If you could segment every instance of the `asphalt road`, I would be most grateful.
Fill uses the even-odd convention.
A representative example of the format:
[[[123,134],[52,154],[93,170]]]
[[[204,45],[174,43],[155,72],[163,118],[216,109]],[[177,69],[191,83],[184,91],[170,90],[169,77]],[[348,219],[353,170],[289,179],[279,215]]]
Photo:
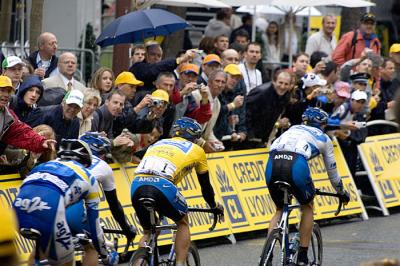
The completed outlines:
[[[324,248],[323,266],[336,266],[359,265],[363,262],[388,258],[395,258],[400,259],[400,212],[398,209],[396,213],[387,217],[377,216],[370,216],[369,221],[363,221],[359,218],[355,218],[350,220],[340,220],[329,223],[325,223],[321,225]],[[265,232],[257,232],[253,233],[240,235],[236,237],[236,244],[230,244],[229,240],[223,239],[212,240],[197,243],[200,252],[201,262],[203,266],[226,266],[239,265],[237,266],[257,265],[259,256],[265,240]]]

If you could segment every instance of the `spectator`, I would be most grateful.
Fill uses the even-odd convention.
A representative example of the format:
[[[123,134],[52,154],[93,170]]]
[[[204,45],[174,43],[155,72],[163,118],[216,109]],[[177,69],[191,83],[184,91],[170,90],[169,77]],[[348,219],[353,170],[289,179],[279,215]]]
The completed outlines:
[[[214,43],[214,51],[218,56],[222,56],[221,55],[224,51],[228,49],[229,45],[229,40],[227,36],[225,35],[220,35],[216,37],[215,36]]]
[[[105,67],[100,67],[93,75],[91,81],[91,87],[99,91],[101,96],[105,98],[107,93],[109,93],[114,86],[114,79],[115,79],[113,71],[109,68]]]
[[[239,55],[237,51],[233,49],[226,49],[221,55],[221,59],[222,67],[226,67],[229,64],[239,64]]]
[[[2,63],[2,68],[3,70],[2,75],[9,77],[11,79],[15,93],[17,93],[20,85],[22,81],[22,69],[24,65],[23,61],[18,57],[16,56],[10,56],[6,58],[5,58]]]
[[[126,128],[133,133],[147,133],[151,131],[154,125],[153,125],[152,121],[147,119],[146,107],[152,104],[151,95],[147,94],[140,99],[139,103],[135,106],[132,105],[132,101],[137,97],[136,93],[137,87],[143,86],[143,82],[139,80],[130,72],[125,71],[119,74],[116,79],[115,84],[117,88],[125,98],[125,102],[123,107],[122,114],[116,118],[113,124],[113,131],[112,136],[116,136],[120,135],[123,129]]]
[[[223,70],[218,69],[214,71],[209,74],[209,84],[208,82],[209,94],[210,92],[208,99],[210,102],[212,113],[210,120],[202,125],[203,128],[202,139],[199,144],[201,144],[206,152],[213,152],[220,151],[224,149],[222,142],[217,139],[214,134],[213,131],[219,115],[221,107],[218,97],[226,85],[227,76]],[[202,96],[199,90],[193,91],[194,98],[199,106]]]
[[[173,72],[177,68],[179,64],[187,62],[195,57],[195,53],[193,50],[189,50],[184,54],[178,58],[174,58],[162,60],[161,61],[163,53],[161,46],[157,43],[152,43],[146,46],[146,55],[145,60],[141,62],[137,62],[130,67],[129,71],[133,73],[135,77],[144,82],[144,87],[142,90],[144,94],[151,93],[154,89],[154,84],[153,84],[160,72]]]
[[[239,31],[244,30],[248,33],[248,36],[252,36],[252,29],[253,21],[253,17],[251,14],[247,13],[242,16],[242,25],[239,27],[233,30],[230,36],[230,43],[233,43],[236,38],[236,34],[237,35]]]
[[[324,53],[326,52],[317,51],[312,53],[309,59],[309,64],[313,70],[314,73],[316,74],[320,74],[321,71],[325,68],[326,64],[326,63],[330,61],[328,58],[328,54]]]
[[[301,79],[307,72],[309,64],[309,55],[305,53],[299,53],[295,55],[294,54],[293,65],[291,71],[295,74],[298,81],[300,82]],[[301,87],[301,84],[298,85]]]
[[[22,60],[24,64],[23,68],[22,69],[22,80],[27,76],[32,75],[34,74],[34,70],[32,66],[28,60],[26,59],[22,59]]]
[[[146,54],[146,49],[144,45],[140,44],[134,46],[131,51],[131,58],[130,56],[131,65],[135,64],[135,63],[144,61]]]
[[[349,101],[351,95],[350,92],[350,84],[346,82],[340,81],[336,81],[334,84],[334,93],[331,94],[331,103],[328,107],[328,109],[324,108],[324,110],[328,112],[330,115],[335,112],[337,112],[337,109],[344,103]],[[323,106],[327,108],[327,105]]]
[[[234,14],[234,11],[232,7],[228,7],[230,8],[222,8],[222,10],[226,13],[228,17],[230,22],[229,25],[232,28],[230,29],[235,29],[241,25],[242,23],[241,19],[238,15]]]
[[[38,50],[30,54],[28,58],[29,62],[33,66],[34,70],[34,74],[38,75],[41,79],[48,78],[53,75],[57,74],[58,59],[56,55],[57,50],[58,46],[57,39],[55,35],[49,32],[45,32],[39,35],[37,40],[37,44]]]
[[[291,54],[295,54],[299,53],[299,40],[301,39],[300,35],[302,31],[297,25],[296,27],[296,18],[297,17],[292,14],[288,13],[286,13],[284,21],[284,23],[280,25],[279,30],[281,37],[280,42],[281,40],[281,45],[282,61],[285,62],[289,62],[289,55]],[[291,25],[290,20],[294,20],[292,22],[293,27],[291,28],[290,23]]]
[[[391,45],[389,52],[389,57],[393,59],[395,63],[395,68],[396,72],[395,73],[395,77],[400,80],[400,43],[395,43]]]
[[[37,103],[40,99],[43,94],[44,89],[41,82],[39,77],[35,75],[30,75],[25,78],[24,82],[22,82],[17,94],[10,103],[10,108],[12,108],[15,113],[22,122],[26,122],[29,115],[33,110],[37,108]]]
[[[366,127],[360,128],[353,126],[352,131],[343,129],[335,130],[334,134],[338,139],[340,145],[351,173],[356,183],[357,188],[363,189],[365,187],[365,183],[363,182],[355,175],[357,167],[357,155],[358,157],[357,145],[364,142],[365,138],[367,135],[367,131]],[[343,123],[355,121],[365,121],[364,111],[367,100],[367,95],[364,91],[356,90],[351,95],[351,102],[345,102],[332,114],[331,118],[339,119],[341,124]]]
[[[244,96],[247,92],[245,90],[241,90],[237,85],[243,78],[243,77],[237,64],[230,64],[225,67],[224,71],[227,75],[227,80],[225,88],[218,97],[221,104],[221,108],[218,119],[214,128],[214,135],[220,140],[222,140],[226,150],[239,149],[241,142],[245,141],[247,133],[245,122],[245,117]]]
[[[365,48],[369,48],[373,52],[380,55],[381,49],[381,44],[377,36],[374,32],[375,27],[376,23],[375,15],[371,13],[364,13],[361,18],[361,23],[359,29],[349,32],[343,35],[339,41],[332,55],[333,61],[340,66],[351,59],[360,58],[362,53]]]
[[[84,96],[82,92],[78,90],[70,90],[66,95],[63,100],[61,104],[37,108],[38,109],[33,110],[27,120],[27,123],[33,127],[41,124],[45,124],[50,126],[55,131],[57,143],[61,143],[61,139],[77,139],[79,136],[79,120],[76,115],[80,112],[84,102]]]
[[[102,99],[101,99],[99,91],[95,89],[91,88],[87,88],[84,93],[84,102],[83,106],[81,110],[78,114],[77,116],[79,120],[80,127],[79,128],[79,135],[81,135],[87,132],[90,132],[92,128],[92,124],[93,114],[97,108],[101,105]]]
[[[113,134],[113,125],[115,118],[119,117],[123,113],[124,104],[126,101],[126,95],[119,90],[114,90],[109,93],[106,100],[104,104],[97,109],[93,114],[92,124],[91,127],[91,131],[96,132],[102,132],[106,133],[109,139],[113,139],[114,135]]]
[[[59,73],[51,76],[52,77],[47,78],[42,81],[45,90],[52,88],[58,87],[63,89],[68,92],[72,90],[78,90],[83,93],[86,88],[83,84],[76,80],[75,81],[74,75],[77,69],[77,59],[75,55],[69,52],[64,52],[66,53],[61,54],[58,61],[58,67]]]
[[[171,98],[173,103],[175,106],[175,116],[174,121],[184,116],[189,117],[194,119],[201,124],[206,123],[210,119],[212,114],[210,104],[208,98],[208,88],[205,86],[198,87],[196,83],[199,73],[199,69],[196,65],[192,64],[185,64],[179,68],[179,79],[175,85],[174,91]],[[201,98],[199,106],[196,102],[192,92],[197,89],[200,89]]]
[[[215,54],[209,54],[203,59],[202,66],[202,72],[198,79],[198,84],[202,84],[207,85],[208,83],[209,76],[212,72],[220,69],[221,67],[221,60],[219,56]]]
[[[243,74],[243,78],[246,86],[247,94],[254,88],[262,84],[262,75],[260,71],[256,67],[258,62],[261,58],[262,54],[261,53],[261,45],[257,43],[253,42],[249,43],[244,54],[244,59],[243,63],[239,64],[240,71]]]
[[[358,73],[367,73],[371,76],[372,66],[372,60],[366,56],[362,56],[362,57],[355,59],[351,59],[341,66],[340,77],[341,81],[349,82],[351,74]]]
[[[200,42],[199,45],[199,50],[202,50],[205,54],[206,55],[213,53],[214,47],[214,38],[212,37],[203,37]]]
[[[327,15],[322,18],[322,29],[319,31],[311,35],[307,40],[305,52],[310,55],[317,51],[325,52],[327,55],[331,55],[335,49],[337,44],[337,41],[335,36],[334,31],[336,27],[337,21],[336,17],[333,15]]]
[[[217,11],[216,16],[215,18],[211,19],[205,29],[204,34],[205,37],[211,37],[215,38],[215,37],[223,35],[226,36],[230,36],[231,33],[230,20],[229,16],[221,9]]]
[[[262,39],[264,44],[264,48],[263,51],[265,52],[264,57],[268,64],[267,67],[270,71],[270,75],[276,68],[280,67],[280,65],[275,63],[280,63],[282,57],[280,44],[281,42],[280,38],[281,38],[279,31],[279,26],[277,22],[275,21],[270,21],[266,30],[265,34],[262,34]]]
[[[0,76],[0,121],[2,121],[0,124],[0,154],[2,155],[6,145],[10,145],[38,153],[40,153],[53,148],[55,141],[51,140],[47,140],[33,131],[29,126],[19,120],[12,110],[8,108],[9,97],[13,89],[11,80],[5,76]],[[0,157],[0,161],[5,160],[1,155]]]
[[[248,138],[247,148],[263,147],[268,140],[271,133],[276,123],[281,116],[289,102],[290,97],[291,79],[291,74],[284,71],[278,71],[274,77],[272,83],[266,83],[253,89],[247,96],[245,100],[246,112],[246,118],[247,140]]]
[[[235,43],[242,46],[242,47],[246,47],[248,45],[250,38],[250,37],[247,31],[243,29],[239,30],[236,33],[235,40],[234,38],[233,43]]]
[[[332,62],[334,61],[330,61],[326,63],[324,68],[320,73],[320,77],[325,80],[327,81],[327,85],[325,87],[330,90],[333,91],[333,84],[338,81],[339,78],[338,73],[338,69],[336,63]]]

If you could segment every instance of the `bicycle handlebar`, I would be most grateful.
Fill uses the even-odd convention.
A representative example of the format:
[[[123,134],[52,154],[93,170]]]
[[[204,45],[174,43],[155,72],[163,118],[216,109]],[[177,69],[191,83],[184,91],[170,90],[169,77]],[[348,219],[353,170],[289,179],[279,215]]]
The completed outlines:
[[[190,212],[199,212],[212,213],[213,215],[213,223],[211,227],[210,226],[209,231],[213,231],[215,228],[218,221],[217,209],[213,208],[201,208],[189,207],[188,210]]]
[[[339,199],[338,208],[336,212],[335,211],[335,216],[337,216],[341,211],[342,206],[344,205],[343,202],[341,195],[337,193],[328,192],[324,191],[319,190],[321,189],[316,189],[316,194],[319,195],[324,196],[328,196],[337,197]]]

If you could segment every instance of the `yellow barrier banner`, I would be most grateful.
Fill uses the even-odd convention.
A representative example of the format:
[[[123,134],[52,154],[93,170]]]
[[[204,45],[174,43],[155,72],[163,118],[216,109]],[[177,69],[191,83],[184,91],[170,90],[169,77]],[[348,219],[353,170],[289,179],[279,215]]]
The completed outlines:
[[[384,215],[389,215],[388,208],[400,205],[400,171],[399,173],[400,165],[400,133],[393,133],[395,134],[390,134],[378,136],[368,137],[365,142],[358,146],[359,153],[365,169],[366,169],[370,181]]]

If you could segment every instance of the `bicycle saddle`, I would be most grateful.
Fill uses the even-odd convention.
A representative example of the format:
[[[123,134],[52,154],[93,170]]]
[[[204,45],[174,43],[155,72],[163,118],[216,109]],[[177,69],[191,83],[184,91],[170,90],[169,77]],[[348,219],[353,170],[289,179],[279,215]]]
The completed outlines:
[[[138,200],[142,206],[144,206],[148,211],[153,210],[154,210],[154,209],[156,205],[155,199],[149,198],[139,198],[139,200]]]
[[[279,186],[277,187],[281,190],[289,190],[291,189],[291,185],[289,183],[282,181],[277,181],[273,183],[275,184],[273,185]]]
[[[35,240],[39,240],[41,236],[41,234],[38,230],[31,228],[21,228],[20,230],[20,234],[24,237],[28,239]]]

